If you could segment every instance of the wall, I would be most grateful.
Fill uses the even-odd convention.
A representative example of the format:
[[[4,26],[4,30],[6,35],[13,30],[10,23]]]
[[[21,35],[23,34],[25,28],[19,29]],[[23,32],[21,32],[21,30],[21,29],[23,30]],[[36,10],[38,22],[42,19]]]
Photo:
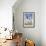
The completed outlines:
[[[15,28],[19,31],[17,32],[22,32],[23,33],[23,37],[26,39],[27,37],[27,39],[31,39],[31,40],[35,41],[36,46],[41,46],[41,36],[40,25],[40,21],[41,9],[41,1],[39,0],[24,0],[21,2],[21,0],[20,1],[21,3],[17,3],[19,2],[15,3],[15,5],[13,7],[14,21],[15,19],[14,25],[15,23]],[[23,12],[35,12],[35,28],[24,28],[23,25]]]
[[[46,0],[41,0],[41,15],[38,15],[38,11],[35,20],[36,21],[35,23],[37,23],[35,24],[36,25],[34,29],[31,28],[23,28],[23,15],[20,16],[20,15],[17,17],[17,19],[19,18],[19,20],[17,20],[19,23],[16,23],[16,27],[18,31],[23,32],[24,35],[24,37],[26,36],[28,38],[28,36],[30,37],[29,39],[31,38],[31,39],[34,39],[36,42],[38,46],[39,42],[37,42],[39,38],[39,41],[40,41],[40,38],[42,43],[42,46],[46,46],[46,36],[45,36],[46,35]],[[12,28],[12,7],[16,1],[16,0],[0,0],[0,26],[7,27],[11,29]],[[38,8],[39,9],[38,7],[40,7],[39,3],[37,3],[39,6],[36,6],[35,10],[37,11],[36,8]],[[39,35],[41,34],[41,39]],[[36,0],[35,2],[37,2]],[[26,34],[28,34],[28,36]],[[35,7],[34,5],[36,4],[33,5]],[[19,26],[19,29],[18,26]],[[20,22],[22,22],[20,23]],[[19,25],[19,24],[21,24]],[[29,35],[31,35],[29,36]],[[34,1],[33,1],[34,2]],[[39,2],[40,2],[40,1]],[[32,4],[31,4],[32,5]],[[29,8],[30,9],[30,8]],[[34,11],[34,10],[33,10]],[[18,24],[18,25],[17,24]],[[41,32],[41,33],[40,33]],[[40,34],[39,33],[40,33]],[[30,36],[31,36],[31,37]]]
[[[16,0],[0,0],[0,27],[7,27],[8,29],[12,29],[12,7]]]
[[[40,28],[41,34],[42,46],[46,46],[46,0],[42,0],[41,3],[41,11],[40,22]]]

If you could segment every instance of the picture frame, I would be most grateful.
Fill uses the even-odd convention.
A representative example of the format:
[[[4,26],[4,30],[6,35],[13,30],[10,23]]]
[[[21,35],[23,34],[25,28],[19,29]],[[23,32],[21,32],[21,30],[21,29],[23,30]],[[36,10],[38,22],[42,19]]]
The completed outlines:
[[[23,27],[28,28],[34,28],[35,26],[35,12],[23,12]]]

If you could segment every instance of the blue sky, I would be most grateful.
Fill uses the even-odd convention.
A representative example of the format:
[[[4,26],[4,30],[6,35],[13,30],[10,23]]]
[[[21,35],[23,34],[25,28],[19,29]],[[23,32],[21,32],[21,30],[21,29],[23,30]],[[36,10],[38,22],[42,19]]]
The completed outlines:
[[[28,12],[24,14],[25,18],[31,20],[32,18],[32,13],[28,13]]]

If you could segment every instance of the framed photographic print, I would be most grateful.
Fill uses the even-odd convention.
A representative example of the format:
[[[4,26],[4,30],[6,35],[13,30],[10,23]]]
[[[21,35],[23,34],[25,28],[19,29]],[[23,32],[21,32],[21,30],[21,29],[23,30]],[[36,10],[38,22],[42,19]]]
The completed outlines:
[[[23,12],[23,26],[27,28],[34,28],[35,26],[35,12]]]

